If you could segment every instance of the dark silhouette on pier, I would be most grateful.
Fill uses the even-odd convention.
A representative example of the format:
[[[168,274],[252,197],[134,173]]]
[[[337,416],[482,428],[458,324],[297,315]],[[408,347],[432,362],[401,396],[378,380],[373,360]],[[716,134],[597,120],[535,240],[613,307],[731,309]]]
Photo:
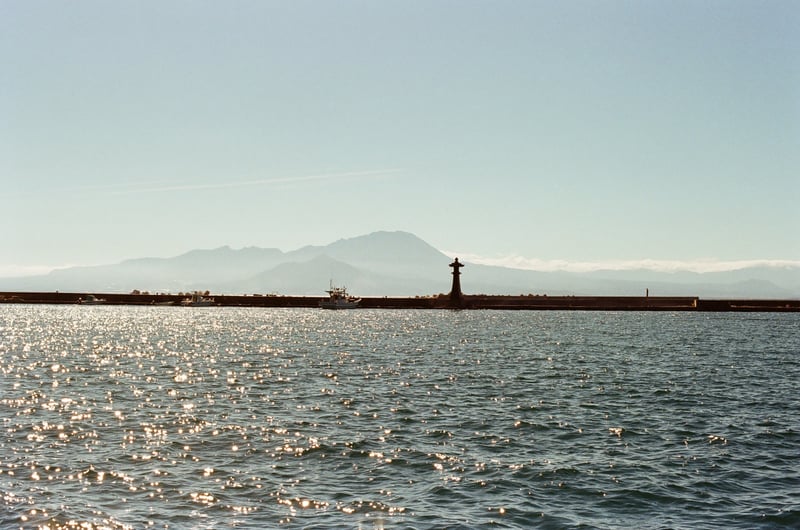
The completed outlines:
[[[460,263],[457,257],[449,266],[453,268],[452,276],[453,274],[452,287],[449,295],[451,307],[462,307],[463,298],[462,296],[460,282],[460,268],[464,266],[464,265]]]

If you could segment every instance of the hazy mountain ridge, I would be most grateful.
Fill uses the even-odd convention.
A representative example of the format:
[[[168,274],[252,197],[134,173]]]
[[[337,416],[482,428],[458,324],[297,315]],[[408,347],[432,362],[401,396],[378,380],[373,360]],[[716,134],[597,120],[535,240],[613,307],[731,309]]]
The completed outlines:
[[[364,296],[411,296],[444,293],[450,290],[451,277],[448,265],[452,259],[416,236],[406,232],[377,232],[370,234],[336,241],[326,246],[308,246],[289,252],[271,248],[246,247],[238,250],[225,246],[214,249],[193,250],[171,258],[137,258],[110,265],[61,269],[42,276],[0,279],[0,291],[25,291],[129,292],[135,289],[154,292],[180,292],[205,289],[219,294],[266,293],[293,295],[322,295],[330,281],[347,286],[352,293]],[[708,298],[800,298],[800,267],[755,267],[726,272],[700,273],[683,271],[663,272],[648,270],[621,271],[613,270],[580,273],[559,271],[547,272],[507,268],[466,262],[462,278],[462,290],[469,294],[631,295],[642,296],[648,289],[651,296],[698,296]]]

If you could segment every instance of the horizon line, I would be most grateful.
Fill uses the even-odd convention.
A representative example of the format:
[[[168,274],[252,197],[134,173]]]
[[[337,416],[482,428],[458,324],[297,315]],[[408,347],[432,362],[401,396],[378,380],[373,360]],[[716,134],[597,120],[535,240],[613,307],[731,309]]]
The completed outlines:
[[[800,260],[776,259],[754,259],[726,260],[711,258],[703,258],[691,260],[673,260],[646,258],[622,260],[604,260],[590,261],[530,258],[517,255],[509,255],[493,257],[461,252],[441,251],[448,255],[457,256],[464,261],[478,264],[541,272],[561,272],[584,273],[604,271],[622,272],[627,271],[647,271],[667,273],[687,272],[700,273],[727,272],[757,267],[778,268],[800,268]]]
[[[689,272],[698,274],[728,272],[756,267],[779,268],[800,268],[800,260],[770,259],[721,260],[709,258],[693,260],[660,260],[649,258],[625,260],[574,261],[568,260],[531,258],[515,255],[492,257],[455,251],[441,250],[444,255],[460,257],[461,262],[539,272],[565,272],[574,273],[644,271],[667,273]],[[91,267],[116,265],[132,259],[149,259],[147,258],[128,258],[112,263],[71,263],[54,265],[36,264],[0,264],[0,278],[6,279],[32,277],[46,275],[54,271],[78,267]],[[153,259],[168,259],[180,256],[182,253],[167,257],[148,256]],[[235,250],[241,250],[255,247],[245,246]],[[227,245],[215,248],[231,247]]]

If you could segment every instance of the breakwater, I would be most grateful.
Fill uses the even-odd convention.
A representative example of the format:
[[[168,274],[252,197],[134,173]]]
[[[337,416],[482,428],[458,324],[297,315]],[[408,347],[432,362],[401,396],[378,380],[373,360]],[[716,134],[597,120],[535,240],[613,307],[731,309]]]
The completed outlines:
[[[362,297],[360,307],[365,308],[400,309],[483,309],[510,310],[581,310],[642,311],[696,311],[700,312],[745,311],[772,312],[800,312],[800,300],[752,299],[703,299],[693,296],[684,297],[632,296],[554,296],[538,295],[516,296],[480,295],[463,295],[456,305],[448,295],[410,297]],[[180,294],[48,292],[0,292],[0,303],[55,304],[74,304],[87,300],[90,294],[108,305],[179,305],[187,296]],[[214,299],[214,306],[278,308],[283,307],[317,307],[322,297],[304,296],[254,295],[226,295],[210,294]]]

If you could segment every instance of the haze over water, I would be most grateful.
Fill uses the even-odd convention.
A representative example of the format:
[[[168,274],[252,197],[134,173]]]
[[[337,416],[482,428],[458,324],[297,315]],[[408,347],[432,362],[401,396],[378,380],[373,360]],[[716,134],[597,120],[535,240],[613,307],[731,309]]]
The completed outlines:
[[[533,312],[360,310],[345,312],[280,309],[0,305],[0,483],[2,528],[474,528],[779,528],[800,527],[800,427],[798,314],[745,313]]]

